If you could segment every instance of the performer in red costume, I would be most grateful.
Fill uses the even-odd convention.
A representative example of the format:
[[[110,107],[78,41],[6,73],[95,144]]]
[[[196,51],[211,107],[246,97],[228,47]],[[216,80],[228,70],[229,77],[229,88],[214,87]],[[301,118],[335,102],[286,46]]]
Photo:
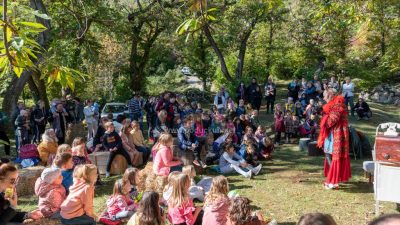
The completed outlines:
[[[326,100],[327,104],[323,106],[323,116],[320,125],[321,130],[318,139],[318,146],[324,148],[325,156],[326,154],[324,165],[324,174],[326,178],[325,183],[325,188],[330,189],[338,189],[341,182],[347,182],[351,176],[351,171],[349,155],[349,140],[348,117],[347,109],[346,109],[344,96],[336,95],[337,93],[336,89],[329,88],[324,91],[324,99]]]

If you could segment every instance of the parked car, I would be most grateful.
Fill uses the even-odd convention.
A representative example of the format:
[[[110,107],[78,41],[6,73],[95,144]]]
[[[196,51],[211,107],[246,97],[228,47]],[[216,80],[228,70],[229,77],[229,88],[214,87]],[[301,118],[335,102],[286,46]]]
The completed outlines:
[[[116,119],[118,115],[123,115],[127,116],[129,114],[128,107],[123,103],[117,103],[113,102],[111,103],[106,103],[102,110],[101,115],[101,117],[107,117],[108,114],[111,113],[113,114],[113,120],[117,120]]]
[[[192,74],[190,70],[190,68],[185,66],[186,67],[183,67],[181,71],[184,75],[188,76]]]

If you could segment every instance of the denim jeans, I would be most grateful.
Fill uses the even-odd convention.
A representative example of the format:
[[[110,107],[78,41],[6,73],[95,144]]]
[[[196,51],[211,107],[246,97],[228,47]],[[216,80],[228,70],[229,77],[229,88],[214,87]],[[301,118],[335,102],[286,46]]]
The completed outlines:
[[[90,217],[85,214],[84,215],[70,219],[67,219],[61,218],[61,223],[65,225],[96,225],[96,221],[91,217]]]
[[[345,97],[345,103],[347,111],[348,109],[348,105],[350,105],[351,111],[351,115],[354,116],[354,96],[349,96],[351,97]]]
[[[136,146],[136,150],[142,153],[143,153],[143,164],[146,164],[149,158],[150,154],[150,150],[148,148],[141,146]]]

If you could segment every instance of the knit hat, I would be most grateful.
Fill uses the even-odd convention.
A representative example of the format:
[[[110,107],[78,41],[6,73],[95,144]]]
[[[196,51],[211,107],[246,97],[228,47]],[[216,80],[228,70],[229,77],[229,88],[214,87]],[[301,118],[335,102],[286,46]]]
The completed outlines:
[[[48,168],[44,169],[41,175],[41,179],[45,182],[50,184],[54,182],[61,174],[61,170],[58,168]]]

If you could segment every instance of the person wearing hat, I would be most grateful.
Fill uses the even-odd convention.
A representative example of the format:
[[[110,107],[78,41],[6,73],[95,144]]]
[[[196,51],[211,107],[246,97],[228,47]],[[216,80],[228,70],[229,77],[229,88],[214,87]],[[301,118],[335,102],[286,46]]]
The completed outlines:
[[[62,203],[66,197],[66,189],[62,186],[62,182],[63,178],[61,174],[61,169],[52,167],[54,168],[48,168],[44,169],[40,177],[36,180],[35,187],[35,193],[39,198],[38,207],[44,217],[51,218],[60,218],[60,208]]]

